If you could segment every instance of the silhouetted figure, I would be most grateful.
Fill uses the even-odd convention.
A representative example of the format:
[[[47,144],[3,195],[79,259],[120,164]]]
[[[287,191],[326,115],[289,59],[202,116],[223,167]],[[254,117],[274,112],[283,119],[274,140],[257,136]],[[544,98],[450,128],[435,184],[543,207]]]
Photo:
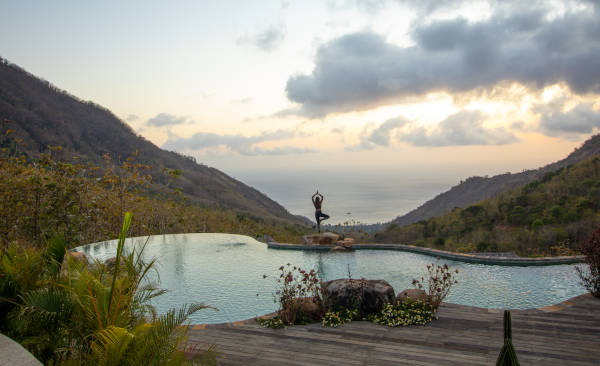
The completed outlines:
[[[312,201],[315,208],[315,216],[317,224],[318,231],[320,234],[320,222],[329,218],[329,215],[322,213],[321,208],[322,203],[324,198],[323,195],[319,194],[318,189],[317,191],[312,197]]]

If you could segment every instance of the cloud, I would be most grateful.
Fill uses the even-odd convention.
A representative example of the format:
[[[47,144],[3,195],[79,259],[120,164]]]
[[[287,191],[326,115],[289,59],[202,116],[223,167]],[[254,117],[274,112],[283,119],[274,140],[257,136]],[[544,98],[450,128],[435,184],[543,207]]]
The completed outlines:
[[[133,122],[139,120],[139,116],[138,116],[134,114],[130,114],[124,119],[129,122]]]
[[[145,124],[148,126],[156,127],[160,127],[171,126],[185,123],[187,119],[184,117],[178,117],[170,114],[164,113],[160,113],[157,115],[147,120]]]
[[[501,145],[513,143],[519,141],[515,135],[504,127],[491,128],[484,126],[483,122],[487,116],[479,111],[471,111],[463,110],[446,118],[433,128],[429,130],[421,126],[413,128],[408,131],[398,135],[399,139],[408,143],[414,146],[436,146],[434,147],[449,146],[484,145]]]
[[[585,134],[589,134],[600,129],[600,110],[594,108],[593,103],[580,103],[573,108],[565,112],[557,108],[537,108],[538,111],[542,112],[539,125],[540,131],[549,136],[577,137],[577,135]]]
[[[162,147],[165,149],[177,151],[190,150],[201,150],[209,148],[216,148],[222,146],[226,147],[230,151],[244,155],[280,155],[309,153],[316,152],[316,150],[289,146],[278,147],[267,149],[256,145],[262,142],[285,140],[300,136],[298,132],[291,130],[280,130],[265,132],[255,136],[231,135],[227,134],[223,135],[212,133],[197,133],[188,138],[171,135]]]
[[[267,52],[272,51],[278,48],[281,44],[285,38],[285,29],[283,25],[277,25],[279,26],[272,25],[262,31],[250,36],[246,35],[241,37],[237,39],[236,43],[239,45],[252,45],[263,51]]]
[[[383,105],[397,103],[405,98],[434,91],[465,92],[481,88],[490,89],[500,82],[518,82],[536,90],[560,82],[566,83],[575,94],[600,93],[600,24],[597,10],[592,9],[550,17],[547,9],[538,6],[528,9],[513,5],[503,7],[488,19],[472,23],[465,19],[435,20],[425,24],[415,25],[411,31],[415,46],[403,47],[387,42],[383,36],[370,31],[347,34],[323,44],[317,49],[314,68],[310,74],[293,75],[287,80],[286,91],[288,99],[299,104],[297,114],[313,118],[335,113],[364,110]]]
[[[389,146],[392,136],[398,128],[399,128],[411,122],[403,117],[396,117],[386,121],[379,126],[373,129],[369,129],[370,126],[367,126],[361,135],[359,144],[352,146],[346,147],[347,152],[348,151],[371,150],[377,146]]]

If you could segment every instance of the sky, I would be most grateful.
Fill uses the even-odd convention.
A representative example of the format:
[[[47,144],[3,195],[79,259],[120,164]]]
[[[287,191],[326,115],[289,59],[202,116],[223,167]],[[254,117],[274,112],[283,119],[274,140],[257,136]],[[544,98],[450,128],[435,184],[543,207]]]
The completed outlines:
[[[109,108],[138,133],[163,148],[194,156],[198,161],[220,169],[243,180],[261,172],[274,179],[290,171],[339,173],[348,179],[366,172],[391,171],[411,175],[411,179],[450,170],[455,178],[531,169],[563,158],[600,128],[600,4],[599,0],[515,1],[356,0],[86,1],[0,0],[0,55],[74,95]]]

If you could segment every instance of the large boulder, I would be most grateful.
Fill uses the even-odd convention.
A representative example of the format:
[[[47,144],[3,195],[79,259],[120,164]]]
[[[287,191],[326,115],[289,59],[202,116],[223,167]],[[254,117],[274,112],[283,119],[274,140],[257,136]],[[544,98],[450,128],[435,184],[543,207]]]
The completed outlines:
[[[346,252],[348,249],[340,245],[337,245],[335,246],[328,251],[332,252]]]
[[[420,289],[407,289],[402,291],[396,296],[396,301],[400,302],[421,301],[426,302],[428,301],[428,296],[426,292],[424,290]]]
[[[395,293],[393,287],[383,280],[335,279],[337,280],[327,281],[322,284],[324,296],[324,301],[327,307],[333,310],[344,308],[349,309],[359,309],[361,316],[379,312],[386,303],[394,303],[395,299]]]

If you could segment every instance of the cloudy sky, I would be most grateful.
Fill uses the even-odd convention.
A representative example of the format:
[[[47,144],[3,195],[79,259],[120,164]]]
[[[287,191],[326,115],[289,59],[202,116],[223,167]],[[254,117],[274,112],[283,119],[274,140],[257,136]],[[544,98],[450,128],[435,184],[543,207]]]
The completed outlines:
[[[462,175],[491,174],[537,167],[565,156],[600,127],[600,0],[558,1],[365,0],[145,1],[0,1],[0,55],[76,95],[108,107],[141,134],[162,147],[195,156],[198,160],[235,175],[239,171],[353,167],[411,171],[411,167],[455,167]]]

